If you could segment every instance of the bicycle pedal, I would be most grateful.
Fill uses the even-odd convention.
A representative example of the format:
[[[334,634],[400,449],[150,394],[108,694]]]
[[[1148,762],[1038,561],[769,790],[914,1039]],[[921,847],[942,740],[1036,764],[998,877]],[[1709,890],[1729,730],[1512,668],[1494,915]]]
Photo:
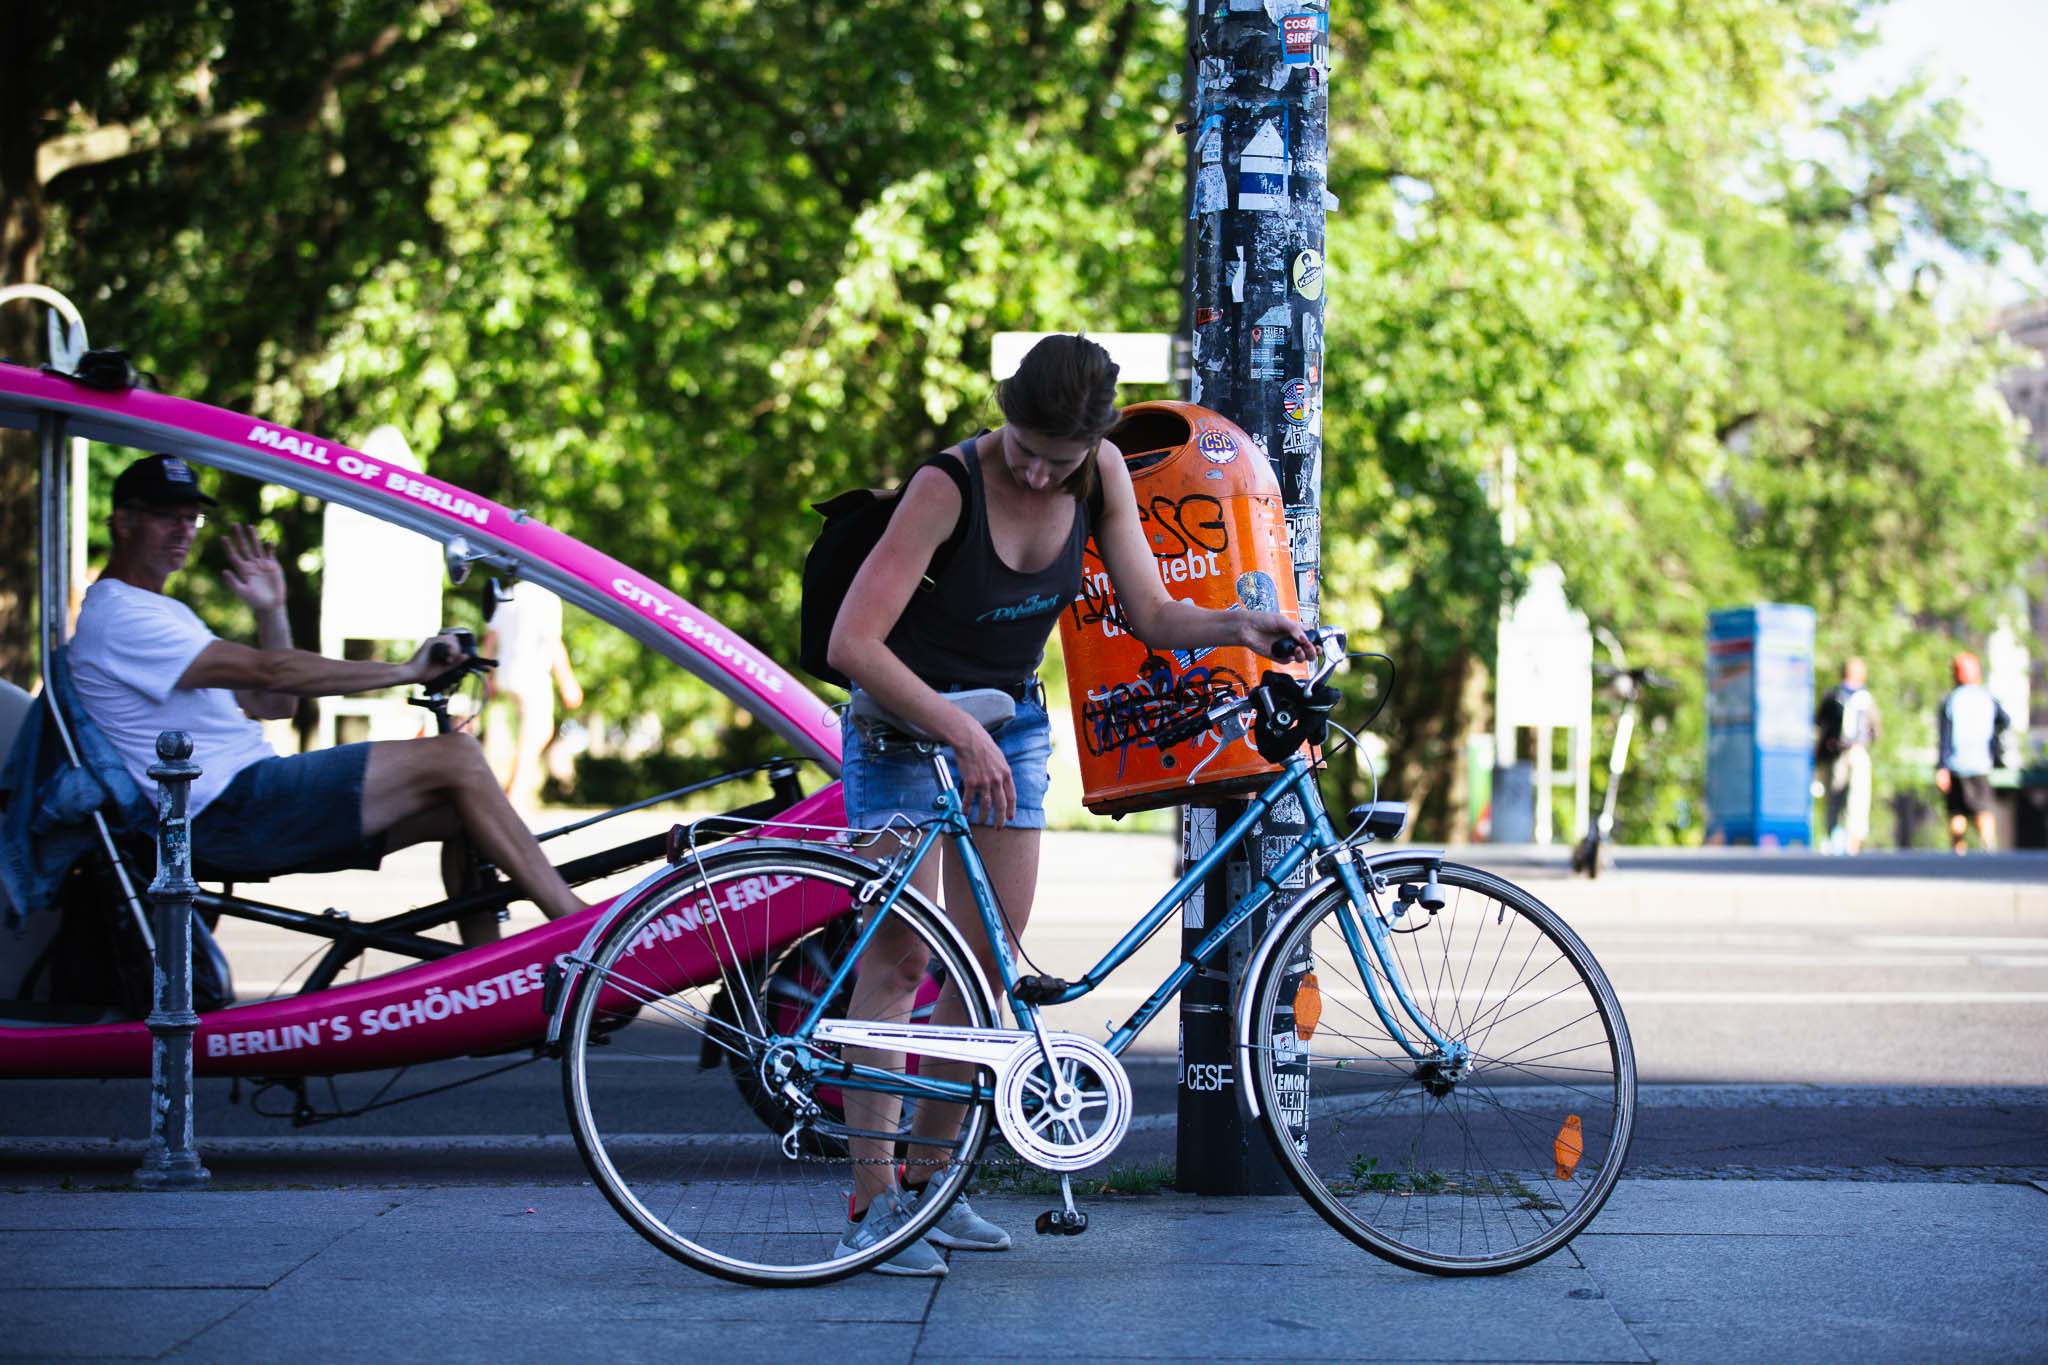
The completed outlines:
[[[1077,1236],[1086,1232],[1088,1225],[1087,1213],[1076,1211],[1071,1214],[1064,1210],[1054,1209],[1040,1214],[1035,1222],[1035,1231],[1041,1235]]]

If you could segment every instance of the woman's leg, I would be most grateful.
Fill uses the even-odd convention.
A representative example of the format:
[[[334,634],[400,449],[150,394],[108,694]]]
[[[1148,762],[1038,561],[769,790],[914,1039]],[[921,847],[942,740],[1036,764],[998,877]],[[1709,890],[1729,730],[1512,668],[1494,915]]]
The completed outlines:
[[[974,838],[1009,934],[1013,953],[1029,919],[1035,898],[1042,831],[1035,828],[993,828],[976,826]],[[965,873],[949,850],[945,869],[946,911],[970,944],[998,1001],[998,1023],[1001,1019],[1002,980]],[[950,1143],[956,1138],[963,1115],[963,1106],[928,1102],[920,1104],[913,1126],[913,1135]],[[933,1147],[912,1147],[908,1162],[911,1183],[921,1183],[951,1160],[947,1150]],[[966,1013],[953,983],[948,983],[933,1012],[932,1023],[956,1025],[966,1023]],[[968,1084],[976,1069],[967,1064],[926,1061],[920,1072]]]
[[[848,1018],[877,1021],[908,1019],[928,968],[928,952],[909,927],[894,919],[883,925],[862,956],[848,1010]],[[854,1137],[848,1144],[853,1163],[854,1212],[864,1212],[872,1199],[895,1184],[895,1142]],[[902,1103],[897,1096],[850,1088],[843,1091],[847,1126],[872,1131],[896,1131],[900,1128]],[[848,1048],[848,1061],[897,1072],[905,1066],[904,1054]],[[928,856],[913,878],[913,886],[935,900],[940,875],[937,860]]]

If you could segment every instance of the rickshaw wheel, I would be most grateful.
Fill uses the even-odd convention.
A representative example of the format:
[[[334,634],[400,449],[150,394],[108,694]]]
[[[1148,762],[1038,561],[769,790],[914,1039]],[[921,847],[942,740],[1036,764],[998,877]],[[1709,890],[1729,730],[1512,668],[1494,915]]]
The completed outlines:
[[[836,920],[794,943],[772,964],[755,995],[770,1008],[769,1028],[777,1034],[792,1034],[815,1003],[838,961],[858,930],[852,919]],[[724,1060],[743,1099],[768,1130],[778,1135],[788,1132],[796,1117],[782,1097],[765,1086],[756,1059],[723,1050]],[[800,1150],[806,1155],[839,1159],[848,1155],[843,1139],[809,1130],[800,1138]],[[928,1023],[943,983],[943,969],[935,965],[918,993],[911,1021]],[[844,1121],[842,1093],[836,1085],[821,1084],[810,1095],[831,1123]],[[828,1017],[843,1017],[852,995],[851,979],[833,997],[825,1012]],[[711,1013],[727,1022],[735,1019],[729,992],[719,992]],[[906,1068],[914,1075],[918,1065],[913,1057]],[[906,1119],[916,1103],[906,1101]]]

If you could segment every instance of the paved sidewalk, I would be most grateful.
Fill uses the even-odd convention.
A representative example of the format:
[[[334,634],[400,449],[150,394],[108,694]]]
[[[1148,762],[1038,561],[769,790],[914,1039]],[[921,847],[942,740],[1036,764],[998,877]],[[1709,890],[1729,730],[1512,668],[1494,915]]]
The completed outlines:
[[[1075,1240],[1028,1235],[1045,1198],[981,1197],[976,1206],[1025,1234],[1009,1254],[952,1254],[953,1274],[938,1283],[867,1276],[814,1290],[759,1291],[707,1279],[644,1245],[587,1185],[215,1189],[170,1195],[106,1190],[0,1191],[0,1359],[437,1361],[579,1359],[746,1362],[1105,1359],[1666,1361],[2041,1360],[2048,1334],[2039,1268],[2048,1262],[2048,1186],[1629,1179],[1586,1235],[1543,1264],[1509,1276],[1450,1281],[1406,1272],[1351,1246],[1293,1198],[1205,1199],[1170,1194],[1088,1201],[1092,1230]]]

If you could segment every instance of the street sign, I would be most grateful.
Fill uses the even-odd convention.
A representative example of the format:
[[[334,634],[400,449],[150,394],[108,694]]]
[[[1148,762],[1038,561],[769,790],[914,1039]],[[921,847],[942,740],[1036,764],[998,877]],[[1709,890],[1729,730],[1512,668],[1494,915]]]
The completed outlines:
[[[1174,383],[1174,336],[1170,333],[1087,333],[1088,338],[1104,347],[1119,367],[1119,383]],[[1061,333],[1029,332],[1004,332],[994,335],[991,374],[997,380],[1007,379],[1015,373],[1026,353],[1044,337]]]
[[[1591,706],[1592,639],[1585,617],[1568,603],[1562,572],[1555,564],[1541,564],[1532,569],[1527,590],[1498,628],[1497,705],[1504,723],[1513,726],[1548,726],[1561,728],[1584,725]]]
[[[323,510],[324,571],[322,578],[321,625],[324,652],[338,655],[344,638],[419,641],[440,630],[442,567],[440,545],[423,535],[329,502]],[[393,427],[381,426],[371,433],[361,449],[387,468],[417,470],[421,466],[400,433]]]

